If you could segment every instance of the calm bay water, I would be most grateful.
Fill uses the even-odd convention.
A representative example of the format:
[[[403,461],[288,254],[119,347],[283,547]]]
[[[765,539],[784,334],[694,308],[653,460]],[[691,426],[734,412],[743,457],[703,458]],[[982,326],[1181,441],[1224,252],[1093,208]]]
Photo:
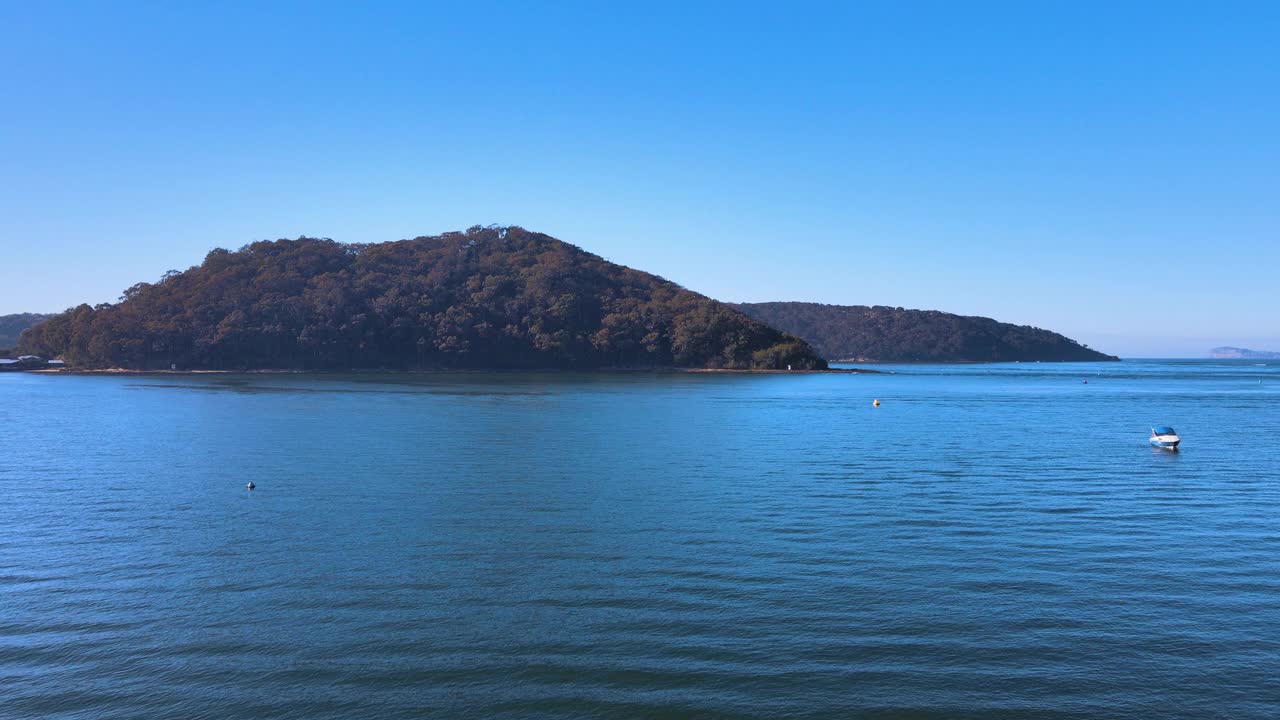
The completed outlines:
[[[1131,361],[1118,364],[917,366],[882,375],[522,374],[307,376],[294,375],[0,376],[0,718],[317,718],[764,717],[1280,718],[1280,363]],[[1157,423],[1173,424],[1185,439],[1178,453],[1150,449],[1145,435]]]

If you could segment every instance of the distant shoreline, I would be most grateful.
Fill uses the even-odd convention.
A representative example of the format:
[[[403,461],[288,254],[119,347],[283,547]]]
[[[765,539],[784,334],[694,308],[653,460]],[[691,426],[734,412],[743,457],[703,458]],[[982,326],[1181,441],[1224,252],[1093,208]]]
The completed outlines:
[[[892,374],[881,370],[854,368],[839,368],[804,370],[695,368],[605,368],[581,369],[537,368],[446,369],[403,370],[389,369],[307,370],[289,369],[215,370],[202,369],[180,370],[142,370],[122,368],[87,369],[48,368],[20,371],[30,373],[64,375],[352,375],[408,375],[518,373],[560,374],[567,373],[594,374],[881,374]]]
[[[897,360],[849,359],[841,359],[829,360],[828,363],[887,365],[959,365],[992,364],[1008,365],[1019,364],[1070,364],[1112,362],[1120,362],[1128,358],[1122,358],[1117,356],[1109,359],[1079,360],[1064,359],[1032,360]]]

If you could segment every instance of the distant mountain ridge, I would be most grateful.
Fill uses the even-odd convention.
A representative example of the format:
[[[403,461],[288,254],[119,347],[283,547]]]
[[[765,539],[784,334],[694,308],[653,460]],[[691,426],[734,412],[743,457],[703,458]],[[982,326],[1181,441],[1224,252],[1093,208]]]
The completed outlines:
[[[555,238],[519,227],[473,227],[464,232],[373,244],[345,244],[314,238],[255,242],[234,252],[215,248],[198,266],[129,288],[118,303],[75,307],[40,324],[21,336],[21,351],[66,360],[72,367],[146,369],[365,369],[628,368],[819,369],[827,366],[807,344],[723,304],[659,277],[613,263]]]
[[[52,314],[26,313],[20,313],[0,316],[0,349],[14,348],[18,343],[19,336],[25,330],[52,317]]]
[[[1208,355],[1212,358],[1219,359],[1280,359],[1280,352],[1268,351],[1263,351],[1227,346],[1213,348]]]
[[[827,361],[895,362],[999,362],[1022,361],[1114,361],[1120,358],[1099,352],[1057,333],[1030,326],[1019,326],[983,317],[963,316],[932,310],[914,310],[881,306],[845,306],[798,302],[739,303],[734,306],[750,316],[806,341]]]

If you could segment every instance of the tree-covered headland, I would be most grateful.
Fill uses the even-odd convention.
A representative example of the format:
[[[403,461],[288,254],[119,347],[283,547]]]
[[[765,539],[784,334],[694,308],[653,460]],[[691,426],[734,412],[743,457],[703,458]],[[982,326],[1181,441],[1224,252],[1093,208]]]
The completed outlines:
[[[373,244],[346,244],[315,238],[254,242],[235,251],[215,249],[198,266],[129,288],[117,303],[74,307],[27,330],[20,338],[19,351],[62,359],[77,368],[184,369],[644,368],[817,369],[827,366],[809,345],[723,304],[656,276],[616,264],[551,237],[518,227],[474,227],[464,232]]]

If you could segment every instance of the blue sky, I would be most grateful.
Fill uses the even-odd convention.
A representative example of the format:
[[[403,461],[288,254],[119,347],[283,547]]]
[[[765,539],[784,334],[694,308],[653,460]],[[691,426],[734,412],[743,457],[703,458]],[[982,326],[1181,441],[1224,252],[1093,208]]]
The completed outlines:
[[[379,3],[377,4],[0,3],[0,314],[114,300],[125,286],[198,263],[210,248],[305,234],[356,242],[392,240],[488,223],[520,224],[727,301],[795,300],[933,308],[1047,327],[1119,354],[1196,356],[1218,343],[1280,349],[1280,11],[1267,3],[901,3],[765,4]]]

